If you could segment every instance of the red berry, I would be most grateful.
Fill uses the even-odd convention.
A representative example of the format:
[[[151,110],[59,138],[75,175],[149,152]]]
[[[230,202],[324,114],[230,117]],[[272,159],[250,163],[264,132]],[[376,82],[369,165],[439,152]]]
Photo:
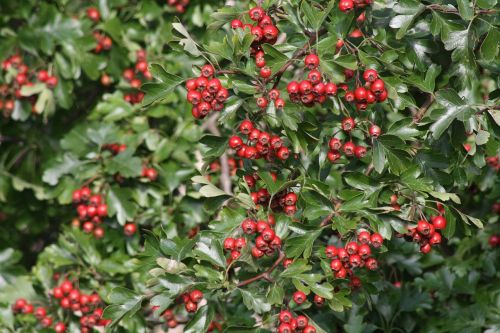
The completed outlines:
[[[62,333],[66,332],[66,325],[64,323],[60,322],[58,322],[54,327],[55,332],[58,333]]]
[[[302,80],[299,85],[299,89],[301,93],[306,95],[311,93],[313,88],[313,87],[310,81],[306,80]]]
[[[250,235],[255,233],[257,229],[257,225],[255,221],[251,219],[246,219],[242,222],[241,227],[242,228],[244,233]]]
[[[346,246],[345,248],[348,254],[351,255],[357,253],[359,248],[358,244],[355,242],[349,242]]]
[[[314,300],[313,298],[314,303],[318,306],[322,306],[324,303],[324,298],[318,295],[314,295]]]
[[[258,41],[262,40],[264,33],[263,34],[263,29],[258,26],[253,26],[251,29],[251,33],[254,37],[254,41],[258,42]]]
[[[285,105],[285,101],[283,99],[279,98],[278,97],[275,101],[275,107],[278,109],[283,109]]]
[[[432,219],[431,218],[432,223],[436,230],[437,229],[445,229],[447,224],[447,221],[444,216],[437,216]]]
[[[222,87],[220,80],[216,78],[213,78],[209,80],[207,86],[207,90],[212,94],[214,94],[218,92]]]
[[[362,157],[366,156],[367,151],[366,147],[362,146],[356,146],[354,153],[357,158],[364,158]]]
[[[279,32],[277,28],[273,25],[266,25],[263,29],[263,33],[266,40],[271,41],[278,37]]]
[[[124,234],[127,236],[131,236],[135,234],[137,230],[137,228],[136,224],[132,223],[128,223],[124,225]]]
[[[420,234],[425,235],[429,235],[430,231],[430,225],[427,221],[423,220],[419,220],[417,224],[417,230]]]
[[[266,108],[268,105],[268,100],[264,97],[259,97],[256,102],[257,106],[262,109]]]
[[[229,147],[235,150],[238,150],[242,148],[243,142],[241,138],[237,136],[231,136],[229,140]]]
[[[65,280],[61,283],[60,287],[63,293],[67,295],[68,294],[73,290],[73,286],[71,282],[67,280]]]
[[[364,71],[363,75],[363,79],[368,82],[374,82],[377,78],[378,80],[378,74],[376,70],[374,69],[368,69]]]
[[[214,67],[212,65],[208,64],[202,66],[201,71],[201,75],[206,78],[208,79],[210,78],[214,75],[215,71]]]
[[[375,79],[377,80],[373,81],[370,87],[371,91],[377,96],[379,96],[385,90],[385,86],[384,82],[380,79]]]
[[[337,87],[336,84],[332,83],[327,83],[325,86],[325,93],[330,96],[336,95],[337,91]]]
[[[49,88],[54,88],[56,85],[57,87],[58,81],[57,77],[53,76],[49,76],[51,77],[47,78],[46,83]]]
[[[306,296],[304,292],[300,291],[296,291],[293,295],[293,299],[296,304],[301,304],[305,302],[306,300]]]
[[[271,18],[268,15],[264,15],[259,21],[259,26],[261,27],[265,27],[273,24],[273,22]]]
[[[42,82],[46,82],[49,77],[49,73],[45,70],[40,70],[38,73],[38,80]]]
[[[308,318],[306,316],[300,315],[295,318],[297,323],[297,327],[300,329],[301,329],[305,328],[308,324]]]
[[[224,241],[223,246],[225,250],[230,251],[234,249],[235,247],[235,239],[233,238],[226,238]]]
[[[52,321],[53,321],[51,317],[46,317],[42,319],[40,323],[42,327],[50,327],[52,325]]]
[[[320,72],[317,70],[311,70],[308,74],[307,76],[309,81],[311,81],[312,84],[317,84],[321,82],[322,81],[322,77]]]
[[[370,233],[366,231],[361,231],[358,235],[358,242],[362,244],[370,244]]]
[[[302,332],[303,333],[316,333],[316,328],[313,326],[309,325],[305,327],[304,328]]]
[[[378,138],[381,134],[381,130],[379,126],[375,125],[371,125],[369,129],[369,132],[370,136],[374,138]]]
[[[425,244],[420,247],[420,251],[424,254],[428,254],[431,250],[432,249],[430,244],[428,243]]]
[[[245,120],[243,121],[242,121],[239,127],[239,131],[244,134],[247,135],[253,130],[253,123],[249,120]]]
[[[365,266],[370,270],[376,270],[378,267],[378,263],[376,259],[372,258],[368,258],[367,260],[366,258]]]
[[[242,28],[243,28],[243,24],[241,20],[237,19],[235,19],[231,21],[231,26],[233,29]]]
[[[353,102],[355,100],[355,96],[354,92],[350,91],[348,91],[346,92],[344,97],[347,102]]]
[[[185,304],[185,308],[188,313],[193,313],[197,311],[197,307],[198,307],[196,303],[189,301],[186,303]]]
[[[258,258],[262,257],[265,253],[261,250],[256,247],[252,247],[251,252],[252,256],[256,258]]]
[[[346,142],[343,146],[343,150],[345,154],[345,155],[350,156],[354,155],[356,146],[355,145],[352,141],[348,141],[350,142]]]
[[[338,250],[335,246],[331,245],[327,245],[325,249],[325,254],[327,257],[328,258],[335,258],[337,256]]]
[[[342,268],[335,273],[335,278],[339,279],[343,279],[346,278],[347,274],[347,273],[346,269]]]
[[[300,90],[299,82],[293,81],[287,85],[287,92],[290,94],[298,94]]]
[[[497,247],[500,243],[500,237],[497,235],[491,235],[488,240],[488,244],[493,248]]]
[[[442,239],[441,234],[438,232],[433,232],[432,234],[431,232],[429,239],[429,243],[432,245],[440,244]]]
[[[261,234],[264,241],[269,242],[275,237],[275,233],[272,229],[268,228],[264,230],[263,230]]]
[[[378,248],[382,246],[383,241],[383,237],[378,233],[375,233],[371,235],[371,242],[373,247]]]
[[[189,293],[189,297],[193,303],[199,303],[203,298],[203,293],[199,290],[194,290]]]
[[[362,102],[366,101],[367,95],[367,90],[363,87],[357,87],[354,92],[355,98],[358,102]]]
[[[98,9],[94,7],[91,7],[87,9],[87,15],[92,21],[97,22],[100,20],[100,13]]]
[[[280,160],[284,160],[288,159],[288,158],[290,154],[289,149],[286,147],[280,147],[276,155]]]
[[[306,56],[304,60],[305,66],[310,70],[316,69],[319,65],[319,59],[317,55],[315,54],[310,54]]]
[[[349,117],[350,118],[344,118],[342,121],[342,129],[347,132],[349,132],[355,128],[356,124],[353,118]]]
[[[294,331],[291,325],[287,323],[281,323],[278,328],[278,333],[293,333]]]
[[[262,19],[264,17],[265,13],[265,11],[260,7],[254,7],[249,10],[249,15],[250,19],[254,21],[258,21]]]
[[[371,250],[370,246],[366,244],[363,244],[359,246],[358,253],[361,257],[363,259],[367,259],[371,254]]]

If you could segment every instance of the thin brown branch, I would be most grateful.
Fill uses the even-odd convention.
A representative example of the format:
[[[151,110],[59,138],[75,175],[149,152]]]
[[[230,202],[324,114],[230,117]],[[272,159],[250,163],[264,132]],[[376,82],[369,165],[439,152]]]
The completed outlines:
[[[275,80],[273,87],[276,88],[280,81],[282,76],[287,69],[292,65],[294,61],[304,56],[307,52],[310,46],[315,43],[318,38],[326,33],[327,31],[326,29],[322,29],[315,33],[308,34],[310,37],[307,43],[302,47],[294,52],[292,56],[279,70],[266,80],[266,83],[270,82]]]
[[[220,158],[221,172],[220,181],[222,189],[228,194],[232,194],[232,185],[229,166],[227,153],[224,153]],[[222,136],[217,126],[218,113],[214,113],[213,116],[209,117],[202,125],[202,129],[206,129],[212,134],[218,136]]]
[[[368,166],[365,172],[365,175],[368,176],[369,176],[374,169],[374,166],[372,162],[368,165]]]
[[[327,225],[331,222],[331,220],[335,214],[336,213],[332,212],[323,219],[320,224],[320,227],[323,227]]]
[[[261,279],[263,279],[267,281],[272,281],[272,279],[270,275],[276,268],[285,258],[285,253],[281,250],[280,249],[279,254],[279,255],[277,259],[269,269],[264,272],[246,280],[242,281],[237,284],[237,287],[242,287],[252,283]]]
[[[413,123],[416,124],[423,118],[425,114],[428,110],[430,106],[434,103],[435,99],[434,95],[430,94],[427,97],[426,101],[424,103],[413,117]]]

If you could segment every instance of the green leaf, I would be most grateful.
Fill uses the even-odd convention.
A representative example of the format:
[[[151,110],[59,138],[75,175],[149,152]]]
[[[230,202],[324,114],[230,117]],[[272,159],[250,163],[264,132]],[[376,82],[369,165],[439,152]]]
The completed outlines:
[[[175,75],[168,73],[161,65],[157,64],[152,64],[150,67],[150,71],[155,78],[161,82],[149,83],[145,83],[141,88],[146,94],[143,101],[143,106],[149,105],[158,100],[167,98],[170,93],[179,85],[184,82],[184,79]]]
[[[193,333],[206,332],[214,317],[214,312],[212,308],[207,305],[200,307],[194,316],[184,328],[183,333]]]
[[[128,221],[132,221],[137,213],[137,207],[132,201],[132,196],[130,192],[125,189],[121,188],[117,186],[112,186],[109,190],[107,195],[108,213],[111,217],[116,215],[118,221],[122,226]]]
[[[52,186],[56,185],[62,176],[70,173],[74,173],[83,165],[88,162],[81,161],[75,156],[71,153],[65,153],[62,157],[62,159],[58,159],[55,161],[56,163],[54,166],[45,170],[42,177],[42,180]]]
[[[484,60],[489,61],[493,60],[498,55],[498,51],[500,43],[500,32],[496,29],[492,28],[492,29],[488,31],[487,35],[481,45],[480,51],[481,55]]]
[[[107,307],[106,308],[103,315],[103,318],[112,319],[112,321],[109,325],[109,327],[113,328],[123,319],[127,319],[131,318],[141,309],[141,305],[144,298],[144,296],[140,295],[133,291],[122,287],[115,287],[111,292],[109,296],[109,300],[112,304]]]
[[[384,149],[382,145],[379,141],[380,140],[374,140],[373,144],[372,157],[372,161],[374,168],[378,173],[382,173],[384,169],[385,163],[385,158],[386,158]]]
[[[311,256],[313,244],[316,239],[321,233],[321,228],[320,230],[310,231],[305,233],[305,234],[289,238],[286,241],[285,247],[285,251],[288,257],[292,258],[296,258],[303,254],[303,257],[307,259]]]
[[[468,21],[469,20],[473,18],[474,12],[473,3],[472,3],[468,0],[457,0],[458,9],[460,14],[463,19]]]
[[[457,93],[452,89],[444,89],[436,92],[436,101],[445,108],[445,112],[438,116],[437,120],[431,125],[430,130],[432,133],[434,138],[438,139],[451,124],[455,119],[466,120],[467,118],[473,111]]]
[[[141,176],[142,166],[142,162],[140,158],[133,156],[134,151],[129,148],[128,149],[105,161],[106,170],[110,175],[118,174],[126,178],[133,178]]]
[[[391,28],[399,29],[396,34],[396,39],[401,39],[405,36],[407,31],[412,24],[415,19],[425,10],[425,6],[418,2],[413,0],[403,0],[394,5],[394,11],[402,15],[397,15],[392,18],[389,24]]]
[[[198,243],[197,242],[196,247],[193,251],[193,254],[199,258],[206,261],[210,262],[217,266],[222,267],[226,267],[226,261],[222,247],[221,242],[215,239],[211,239],[208,237],[202,237]]]
[[[254,311],[259,314],[265,313],[271,310],[271,304],[267,303],[265,299],[264,298],[259,296],[255,293],[242,289],[238,289],[242,296],[243,302],[248,309]]]

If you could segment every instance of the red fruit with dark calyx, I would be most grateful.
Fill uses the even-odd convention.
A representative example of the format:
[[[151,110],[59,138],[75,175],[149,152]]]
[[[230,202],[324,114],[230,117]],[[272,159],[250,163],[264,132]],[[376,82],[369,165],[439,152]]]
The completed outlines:
[[[276,154],[279,159],[282,160],[287,160],[290,155],[289,149],[286,147],[280,147]]]
[[[342,121],[341,125],[343,130],[347,132],[349,132],[353,130],[355,128],[356,124],[353,118],[349,117],[350,118],[344,118]]]
[[[300,291],[296,291],[293,295],[293,299],[295,303],[300,305],[301,304],[305,302],[307,297],[306,296],[304,292]]]
[[[305,66],[310,70],[316,69],[319,65],[319,59],[317,55],[315,54],[310,54],[305,57],[304,62]]]
[[[229,140],[229,147],[235,150],[237,150],[241,149],[243,144],[243,140],[240,137],[236,136],[232,136]]]
[[[430,226],[428,222],[424,220],[419,220],[417,224],[417,230],[420,234],[424,235],[428,235],[430,232]]]
[[[316,328],[314,326],[308,325],[303,329],[302,333],[316,333]]]
[[[378,233],[374,233],[373,235],[372,233],[370,240],[371,238],[371,243],[373,247],[378,248],[382,246],[383,241],[383,237]]]
[[[224,241],[223,246],[225,250],[230,251],[234,249],[235,247],[235,239],[233,238],[226,238]]]
[[[371,240],[370,239],[370,233],[366,231],[360,231],[357,238],[359,243],[364,244],[370,244]]]
[[[238,19],[235,19],[231,21],[231,26],[233,29],[242,28],[243,26],[243,25],[242,21]]]
[[[213,66],[209,64],[205,64],[207,65],[202,66],[201,71],[201,75],[206,78],[208,79],[212,77],[215,73],[215,70]]]
[[[421,253],[426,254],[428,254],[431,250],[432,248],[430,244],[428,243],[425,244],[420,247],[420,249]]]
[[[374,138],[378,138],[381,134],[381,130],[379,126],[375,125],[371,125],[369,129],[369,135]]]
[[[132,223],[128,223],[124,225],[124,234],[127,236],[131,236],[135,234],[137,230],[137,228],[136,224]]]
[[[242,222],[241,227],[242,228],[244,233],[249,235],[254,234],[257,230],[257,225],[255,221],[251,219],[246,219]]]
[[[350,142],[346,142],[343,146],[343,152],[348,156],[352,156],[354,155],[356,146],[355,145],[352,141],[348,141]]]
[[[432,234],[431,232],[429,239],[429,243],[432,245],[436,245],[441,243],[442,238],[440,233],[438,232],[433,232]]]
[[[357,158],[362,158],[366,156],[367,152],[367,151],[366,147],[362,146],[356,146],[354,153]]]
[[[193,303],[199,303],[203,298],[203,293],[199,290],[194,290],[189,293],[189,297]]]

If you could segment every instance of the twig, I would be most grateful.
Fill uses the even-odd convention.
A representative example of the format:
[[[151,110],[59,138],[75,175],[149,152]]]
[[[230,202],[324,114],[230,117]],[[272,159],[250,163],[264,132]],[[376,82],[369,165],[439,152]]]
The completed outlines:
[[[320,224],[320,227],[323,227],[327,225],[331,222],[331,220],[335,214],[336,213],[332,212],[323,219]]]
[[[307,43],[301,48],[295,51],[290,59],[275,73],[271,77],[266,80],[266,83],[271,82],[272,80],[276,80],[273,86],[275,89],[279,83],[281,78],[284,73],[293,63],[297,58],[304,56],[307,52],[310,45],[315,43],[318,37],[321,36],[328,31],[325,29],[321,29],[315,34],[311,34],[309,39]]]
[[[221,173],[220,182],[223,190],[228,194],[232,194],[232,185],[229,167],[227,154],[225,153],[220,157]],[[214,115],[210,117],[207,121],[202,124],[202,129],[206,129],[212,134],[218,136],[222,136],[216,124],[218,118],[218,114],[214,112]]]
[[[238,286],[236,287],[242,287],[252,283],[253,282],[261,279],[265,279],[267,281],[272,281],[270,275],[276,268],[285,258],[285,253],[281,250],[280,249],[279,255],[277,259],[269,269],[264,272],[246,280],[242,281],[236,285]]]
[[[428,110],[430,106],[434,103],[435,99],[434,95],[430,94],[429,94],[426,100],[414,116],[413,119],[413,123],[416,124],[423,118],[425,114]]]
[[[368,166],[365,172],[365,175],[368,176],[369,176],[374,169],[374,166],[372,162],[368,165]]]
[[[427,5],[426,8],[429,9],[442,12],[444,13],[455,14],[460,14],[458,10],[454,8],[447,7],[437,4],[430,4],[432,5]],[[480,9],[475,11],[476,13],[481,14],[493,14],[499,11],[492,9]]]

